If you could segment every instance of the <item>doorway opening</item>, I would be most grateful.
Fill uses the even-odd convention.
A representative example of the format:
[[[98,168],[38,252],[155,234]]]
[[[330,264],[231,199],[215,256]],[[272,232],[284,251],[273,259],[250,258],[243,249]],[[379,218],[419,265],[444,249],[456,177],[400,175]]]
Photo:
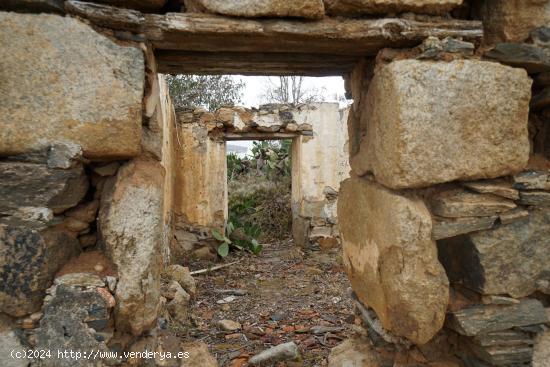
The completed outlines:
[[[176,331],[182,338],[203,339],[222,366],[228,366],[272,346],[287,342],[294,342],[308,365],[319,365],[325,362],[331,348],[349,335],[354,318],[351,302],[346,302],[349,283],[342,266],[336,208],[339,184],[349,174],[347,132],[346,126],[348,109],[333,98],[331,102],[292,103],[269,103],[243,107],[223,102],[214,108],[190,107],[176,109],[177,131],[181,144],[177,147],[176,200],[176,238],[185,242],[186,265],[194,272],[223,266],[214,271],[207,270],[197,277],[197,294],[190,311],[196,325],[183,333]],[[296,78],[276,78],[271,81],[280,87],[270,97],[288,99],[293,93],[285,93],[285,89],[306,81]],[[207,242],[208,258],[202,257],[207,251],[188,241]],[[215,81],[238,88],[230,79],[219,78]]]

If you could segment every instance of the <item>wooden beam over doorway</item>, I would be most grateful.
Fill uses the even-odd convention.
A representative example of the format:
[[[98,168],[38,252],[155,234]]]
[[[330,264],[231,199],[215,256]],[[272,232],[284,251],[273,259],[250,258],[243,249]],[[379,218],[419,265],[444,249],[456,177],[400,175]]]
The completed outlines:
[[[95,25],[115,30],[115,36],[122,31],[134,34],[136,39],[149,42],[154,46],[160,73],[214,73],[219,74],[232,73],[262,75],[341,75],[350,70],[350,65],[358,58],[374,55],[383,48],[413,47],[429,36],[462,38],[479,44],[483,36],[482,23],[478,21],[460,20],[426,16],[422,21],[400,18],[362,19],[334,18],[328,17],[318,20],[276,19],[253,19],[194,13],[143,14],[137,11],[70,0],[64,3],[68,13],[87,19]]]

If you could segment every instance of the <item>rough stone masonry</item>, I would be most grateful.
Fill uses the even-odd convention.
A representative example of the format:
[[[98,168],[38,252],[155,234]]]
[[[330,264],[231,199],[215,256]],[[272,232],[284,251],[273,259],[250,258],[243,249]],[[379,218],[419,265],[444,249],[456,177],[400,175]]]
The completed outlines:
[[[549,292],[550,120],[550,0],[381,0],[223,1],[105,0],[89,2],[54,0],[10,0],[0,3],[0,273],[0,365],[27,366],[30,361],[10,359],[8,349],[79,348],[105,351],[192,350],[198,361],[170,361],[171,365],[217,365],[203,344],[183,345],[163,327],[165,317],[185,328],[188,304],[196,290],[186,268],[174,262],[173,230],[177,179],[176,115],[160,73],[239,73],[283,75],[344,75],[353,104],[348,119],[351,177],[342,183],[337,206],[345,265],[371,337],[343,342],[330,359],[330,366],[373,364],[392,365],[513,366],[528,364],[543,366],[547,361]],[[104,360],[95,365],[167,365],[166,361]],[[84,362],[49,360],[44,365],[88,365]],[[385,355],[379,353],[380,339],[385,340]]]

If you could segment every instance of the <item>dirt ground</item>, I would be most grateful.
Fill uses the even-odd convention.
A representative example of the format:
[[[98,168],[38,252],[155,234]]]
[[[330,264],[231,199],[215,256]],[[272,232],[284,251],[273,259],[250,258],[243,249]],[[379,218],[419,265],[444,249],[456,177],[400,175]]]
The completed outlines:
[[[243,253],[232,253],[223,261],[227,263],[238,261],[238,263],[222,269],[195,276],[197,283],[197,296],[191,308],[192,325],[182,337],[189,340],[201,340],[207,343],[221,366],[245,366],[249,357],[272,346],[291,341],[298,345],[302,354],[302,363],[280,363],[275,366],[326,366],[330,349],[352,334],[353,325],[356,320],[347,290],[351,286],[342,268],[340,249],[324,252],[311,249],[304,252],[293,244],[291,239],[265,246],[260,256]],[[225,319],[236,321],[242,325],[241,329],[234,331],[221,331],[217,321]],[[193,271],[212,264],[194,264]]]

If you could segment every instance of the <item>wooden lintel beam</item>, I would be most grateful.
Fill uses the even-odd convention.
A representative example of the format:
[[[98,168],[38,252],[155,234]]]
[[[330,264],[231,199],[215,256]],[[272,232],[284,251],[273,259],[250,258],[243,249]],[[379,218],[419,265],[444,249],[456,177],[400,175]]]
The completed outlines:
[[[301,136],[311,136],[314,134],[310,131],[300,131],[298,132],[264,132],[230,133],[225,133],[222,135],[223,139],[228,141],[245,140],[271,140],[290,139],[295,138]]]

